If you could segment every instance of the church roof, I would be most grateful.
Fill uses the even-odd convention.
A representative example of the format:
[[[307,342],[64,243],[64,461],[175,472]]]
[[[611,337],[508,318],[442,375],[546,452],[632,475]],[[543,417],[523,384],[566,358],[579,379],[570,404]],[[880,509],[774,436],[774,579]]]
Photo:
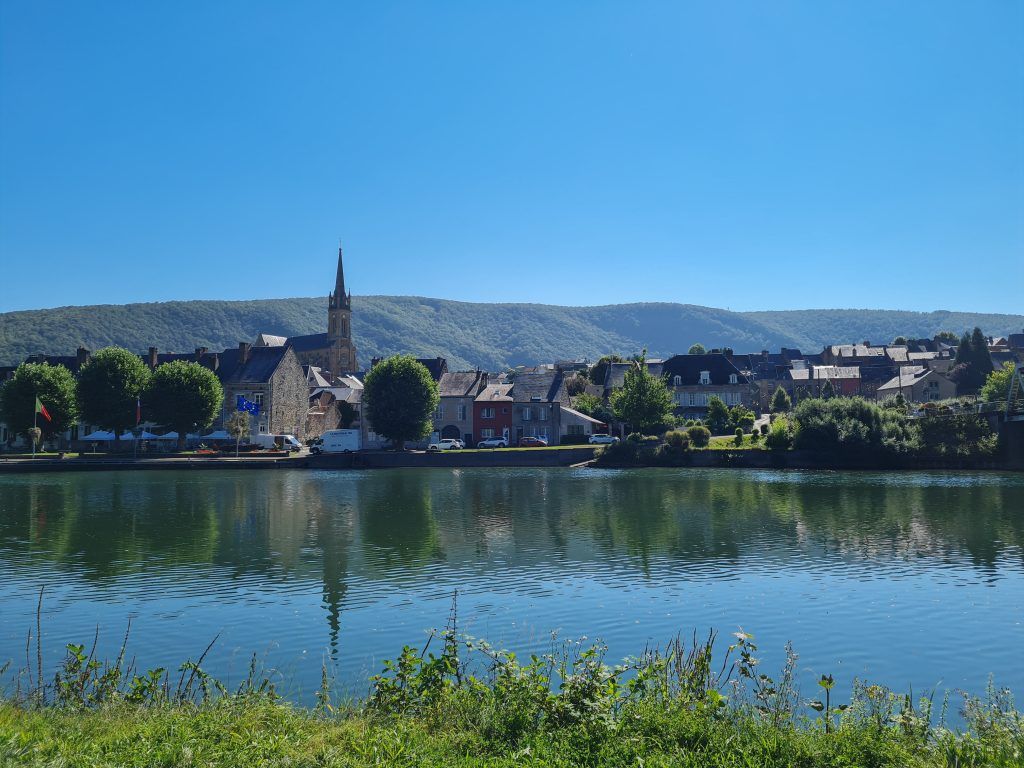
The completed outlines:
[[[319,333],[306,335],[289,337],[287,340],[287,346],[291,346],[298,352],[302,352],[320,349],[324,349],[330,346],[327,333]]]

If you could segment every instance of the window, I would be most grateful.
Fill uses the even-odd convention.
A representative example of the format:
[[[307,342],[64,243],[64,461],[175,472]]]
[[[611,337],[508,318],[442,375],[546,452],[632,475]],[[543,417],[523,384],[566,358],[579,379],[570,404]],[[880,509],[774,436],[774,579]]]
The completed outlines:
[[[466,420],[466,404],[461,404],[457,406],[457,419],[461,421]]]
[[[577,424],[568,424],[567,427],[567,435],[584,435],[584,429],[583,425]]]
[[[435,412],[435,420],[439,421],[444,419],[444,407],[439,405]]]
[[[503,415],[507,415],[510,413],[510,409],[507,407],[503,407],[502,410]]]
[[[495,434],[495,430],[492,428],[484,428],[480,430],[481,437],[484,439],[493,438]]]
[[[689,405],[694,407],[697,403],[696,393],[690,392],[688,395]]]
[[[734,372],[734,374],[730,374],[729,379],[729,383],[732,384],[736,384],[737,382],[737,376]]]
[[[548,428],[545,426],[538,426],[535,431],[535,436],[542,438],[546,440],[548,437]]]
[[[538,419],[545,422],[548,418],[548,411],[549,411],[548,407],[543,406],[539,408],[539,414]]]
[[[481,409],[481,419],[491,419],[495,418],[495,408],[491,407],[485,407]]]
[[[675,375],[673,378],[673,386],[678,387],[682,385],[682,379],[680,375]]]
[[[256,405],[262,407],[263,405],[263,401],[264,397],[262,392],[252,393],[252,402]]]
[[[710,371],[701,371],[700,378],[700,385],[710,385]]]
[[[522,410],[522,420],[527,421],[531,420],[531,409],[528,407],[524,407]]]
[[[263,423],[259,423],[258,429],[259,433],[263,434],[267,432],[267,425]]]

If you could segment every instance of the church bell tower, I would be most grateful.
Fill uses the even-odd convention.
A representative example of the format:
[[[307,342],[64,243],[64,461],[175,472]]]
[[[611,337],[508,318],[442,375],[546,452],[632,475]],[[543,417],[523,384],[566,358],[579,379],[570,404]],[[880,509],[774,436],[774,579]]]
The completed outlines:
[[[328,368],[333,377],[357,371],[356,349],[351,337],[351,293],[346,293],[344,275],[342,247],[339,247],[335,290],[329,295],[328,312],[328,341],[329,345]]]

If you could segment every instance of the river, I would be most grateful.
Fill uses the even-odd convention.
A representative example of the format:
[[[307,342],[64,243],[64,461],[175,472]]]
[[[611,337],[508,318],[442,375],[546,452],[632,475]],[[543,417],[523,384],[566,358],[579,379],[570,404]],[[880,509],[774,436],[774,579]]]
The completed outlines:
[[[0,476],[0,658],[24,667],[26,633],[34,626],[38,591],[43,586],[43,659],[51,675],[68,642],[90,643],[99,626],[100,656],[114,656],[130,619],[129,652],[145,666],[175,668],[219,636],[203,667],[231,683],[244,678],[252,653],[293,700],[309,702],[326,662],[343,692],[365,695],[367,678],[406,644],[422,644],[427,629],[445,625],[457,589],[459,631],[520,652],[545,651],[558,638],[601,640],[615,661],[673,637],[716,628],[726,642],[739,627],[754,634],[769,672],[779,669],[787,640],[793,642],[805,693],[821,673],[833,674],[842,693],[856,676],[904,690],[984,689],[989,676],[1020,693],[1024,686],[1024,475],[984,473],[871,473],[701,470],[427,469],[378,471],[148,471]]]

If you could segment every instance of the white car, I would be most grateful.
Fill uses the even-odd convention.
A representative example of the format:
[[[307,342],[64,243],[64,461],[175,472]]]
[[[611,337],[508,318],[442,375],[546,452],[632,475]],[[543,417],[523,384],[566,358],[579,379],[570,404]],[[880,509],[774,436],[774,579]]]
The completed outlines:
[[[482,439],[477,445],[478,448],[508,448],[508,443],[506,439],[498,437]]]
[[[428,451],[460,450],[464,448],[464,444],[461,440],[455,439],[443,439],[438,443],[432,444],[428,447]]]
[[[589,444],[617,444],[620,438],[606,434],[592,434],[589,438]]]

